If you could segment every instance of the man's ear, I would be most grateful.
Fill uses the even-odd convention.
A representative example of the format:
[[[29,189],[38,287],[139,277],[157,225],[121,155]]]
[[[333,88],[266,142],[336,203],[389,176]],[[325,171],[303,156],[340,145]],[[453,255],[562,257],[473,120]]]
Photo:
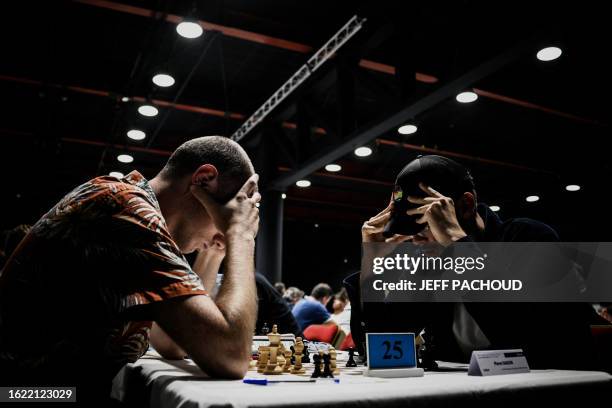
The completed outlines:
[[[461,204],[460,204],[462,215],[461,215],[463,219],[468,219],[473,217],[477,210],[477,206],[476,199],[475,195],[471,192],[464,192],[461,198]]]
[[[219,186],[218,183],[218,171],[214,165],[210,164],[204,164],[199,167],[192,175],[191,179],[191,183],[197,185],[201,186],[211,194],[217,194]]]

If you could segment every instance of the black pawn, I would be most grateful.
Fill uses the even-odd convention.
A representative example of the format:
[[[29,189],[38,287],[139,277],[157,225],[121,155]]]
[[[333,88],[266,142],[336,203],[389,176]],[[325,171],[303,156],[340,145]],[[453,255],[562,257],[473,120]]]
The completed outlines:
[[[325,378],[334,378],[333,374],[331,370],[331,357],[328,353],[323,355],[324,367],[322,377]]]
[[[314,370],[311,376],[311,378],[319,378],[322,376],[321,369],[321,356],[317,354],[316,353],[313,357],[314,363]]]
[[[262,335],[266,336],[270,331],[270,330],[267,323],[265,321],[261,329],[261,331]]]
[[[354,350],[355,349],[351,348],[349,350],[349,358],[345,366],[348,367],[357,367],[357,365],[354,359]]]
[[[306,363],[310,363],[311,362],[309,353],[307,348],[304,349],[304,354],[302,356],[302,364]]]

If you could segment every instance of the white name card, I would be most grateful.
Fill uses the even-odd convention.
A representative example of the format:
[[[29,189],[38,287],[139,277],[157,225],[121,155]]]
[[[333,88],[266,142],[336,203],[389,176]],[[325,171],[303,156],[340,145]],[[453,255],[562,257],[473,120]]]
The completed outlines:
[[[528,373],[530,370],[522,349],[514,349],[510,350],[497,350],[473,351],[471,357],[467,375],[474,376],[484,376],[499,375],[521,373]]]

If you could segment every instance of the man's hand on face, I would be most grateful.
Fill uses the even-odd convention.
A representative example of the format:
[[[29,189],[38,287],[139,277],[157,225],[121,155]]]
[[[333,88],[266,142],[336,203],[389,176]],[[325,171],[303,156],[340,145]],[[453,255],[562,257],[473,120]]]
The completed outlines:
[[[412,239],[412,236],[401,235],[397,234],[389,238],[385,238],[383,235],[383,231],[392,214],[393,206],[393,201],[391,200],[388,206],[382,211],[367,221],[362,226],[362,242],[382,242],[397,243],[407,241]]]
[[[259,176],[255,173],[244,184],[234,197],[224,204],[218,203],[203,187],[193,184],[190,188],[192,193],[206,209],[216,227],[228,240],[233,237],[239,237],[253,240],[258,232],[259,220],[259,210],[256,205],[261,199],[257,184]]]
[[[429,196],[422,198],[409,196],[407,201],[417,204],[422,204],[422,206],[407,211],[406,215],[422,215],[415,221],[420,224],[427,224],[434,238],[437,242],[445,247],[466,236],[458,221],[453,200],[444,196],[432,188],[420,182],[419,187]]]

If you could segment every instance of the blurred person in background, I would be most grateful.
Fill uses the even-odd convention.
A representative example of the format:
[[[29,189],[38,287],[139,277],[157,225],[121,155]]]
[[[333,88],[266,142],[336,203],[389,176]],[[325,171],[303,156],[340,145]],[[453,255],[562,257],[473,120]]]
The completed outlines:
[[[280,295],[281,296],[283,296],[286,290],[285,284],[282,282],[277,282],[273,285],[276,290]]]
[[[303,298],[305,294],[304,291],[303,291],[296,287],[290,287],[283,293],[283,298],[287,303],[291,309]]]
[[[293,308],[292,312],[298,322],[302,331],[306,330],[310,325],[319,324],[330,324],[334,323],[331,318],[331,314],[326,310],[325,305],[333,298],[333,292],[330,286],[326,283],[318,283],[313,289],[310,296],[308,296],[298,301]]]
[[[331,317],[334,321],[346,334],[350,333],[351,305],[349,299],[348,294],[345,288],[342,288],[339,292],[334,295],[333,309],[333,313]]]

